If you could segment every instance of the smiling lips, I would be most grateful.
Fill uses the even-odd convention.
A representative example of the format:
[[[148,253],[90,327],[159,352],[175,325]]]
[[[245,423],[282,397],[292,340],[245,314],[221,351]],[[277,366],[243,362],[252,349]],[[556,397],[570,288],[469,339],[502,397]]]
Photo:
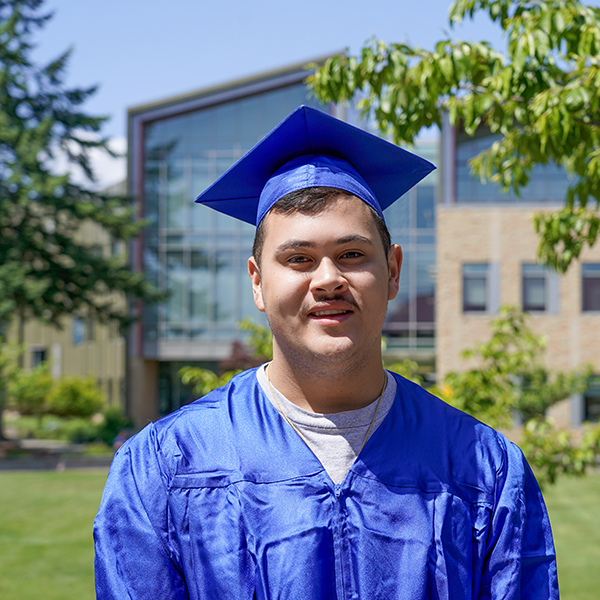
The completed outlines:
[[[319,317],[324,316],[337,315],[346,314],[350,312],[352,312],[348,310],[325,310],[321,311],[314,311],[309,314],[312,316]]]
[[[319,319],[326,321],[329,319],[335,321],[339,321],[339,319],[351,314],[354,312],[353,307],[346,301],[341,302],[331,303],[315,307],[307,313],[310,318]]]

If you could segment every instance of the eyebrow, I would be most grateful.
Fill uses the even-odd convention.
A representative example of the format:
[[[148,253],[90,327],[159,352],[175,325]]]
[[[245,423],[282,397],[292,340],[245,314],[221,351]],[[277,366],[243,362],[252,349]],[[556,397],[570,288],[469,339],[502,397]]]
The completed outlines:
[[[318,245],[313,242],[304,240],[287,240],[277,247],[276,252],[283,252],[290,249],[301,248],[314,248]],[[341,245],[356,242],[363,243],[372,246],[374,245],[371,239],[361,235],[356,234],[352,234],[338,239],[333,242],[337,245]]]

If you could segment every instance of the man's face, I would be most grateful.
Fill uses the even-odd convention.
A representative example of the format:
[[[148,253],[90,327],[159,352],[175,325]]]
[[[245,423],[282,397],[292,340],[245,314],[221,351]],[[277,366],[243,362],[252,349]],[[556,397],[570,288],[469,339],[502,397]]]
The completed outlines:
[[[394,245],[386,257],[375,223],[367,205],[355,196],[337,198],[323,211],[315,215],[269,213],[265,219],[266,232],[262,253],[260,270],[254,258],[249,258],[249,272],[252,280],[255,304],[259,310],[266,312],[274,337],[274,357],[280,351],[291,361],[322,361],[339,364],[380,352],[380,337],[388,300],[396,297],[402,256],[399,246]]]

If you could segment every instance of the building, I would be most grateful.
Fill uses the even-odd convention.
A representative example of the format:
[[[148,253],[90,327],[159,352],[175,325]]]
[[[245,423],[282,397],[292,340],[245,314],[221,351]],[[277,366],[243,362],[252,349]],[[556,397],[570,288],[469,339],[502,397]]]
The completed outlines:
[[[565,172],[553,165],[535,168],[520,200],[513,195],[503,193],[494,185],[482,183],[469,175],[468,160],[490,145],[494,138],[482,132],[474,138],[468,138],[447,125],[442,132],[442,200],[437,209],[437,288],[436,301],[437,331],[436,364],[438,378],[451,371],[467,367],[460,357],[461,350],[474,347],[489,336],[489,324],[502,305],[520,306],[530,314],[530,323],[535,332],[547,334],[546,362],[548,367],[559,370],[568,370],[589,362],[600,375],[600,247],[584,251],[580,261],[575,262],[563,277],[536,263],[537,242],[532,221],[534,212],[558,208],[563,202],[569,182]],[[569,399],[552,408],[552,414],[562,426],[578,425],[587,420],[597,420],[600,416],[600,378],[595,378],[584,396]]]
[[[194,399],[194,392],[181,384],[179,370],[187,364],[215,369],[232,354],[235,343],[244,340],[237,323],[248,317],[266,325],[265,316],[255,308],[246,268],[255,228],[192,202],[194,198],[297,106],[305,103],[368,129],[352,106],[322,106],[310,96],[304,82],[308,70],[301,64],[129,109],[128,193],[136,198],[139,215],[151,223],[129,249],[133,265],[170,296],[163,305],[132,307],[140,316],[125,345],[114,329],[97,326],[81,315],[67,322],[63,331],[27,322],[23,335],[28,344],[26,367],[50,358],[54,374],[95,375],[111,402],[119,402],[140,426]],[[564,173],[553,166],[535,169],[521,200],[471,178],[467,162],[493,140],[483,130],[471,139],[445,125],[440,142],[420,142],[414,150],[440,167],[384,212],[394,242],[403,246],[404,258],[399,296],[390,303],[384,333],[387,339],[386,359],[390,362],[407,358],[416,361],[431,380],[467,366],[460,358],[461,350],[474,347],[489,336],[489,323],[503,304],[519,305],[530,312],[533,329],[548,334],[548,366],[565,370],[590,361],[598,374],[585,395],[571,399],[552,409],[562,424],[579,425],[582,421],[600,419],[600,246],[588,252],[562,278],[536,264],[537,241],[531,222],[532,212],[560,206],[569,182]],[[101,232],[81,232],[104,252],[115,251]]]
[[[67,376],[93,377],[104,394],[109,404],[122,407],[126,406],[125,363],[125,338],[120,335],[117,324],[102,325],[86,314],[63,317],[61,329],[32,319],[22,323],[15,319],[11,324],[7,333],[7,339],[14,342],[20,341],[26,345],[23,357],[23,367],[29,368],[35,367],[44,362],[48,362],[51,374],[56,379]],[[92,222],[86,222],[77,234],[78,238],[85,241],[94,247],[97,252],[106,255],[123,254],[126,250],[122,243],[115,244],[106,231]],[[121,195],[125,193],[125,183],[104,190],[109,195]]]
[[[27,343],[26,367],[50,358],[53,375],[74,374],[95,376],[111,402],[122,404],[140,426],[194,399],[193,392],[181,384],[179,371],[184,364],[215,368],[232,354],[235,344],[244,338],[237,325],[245,317],[266,324],[264,315],[255,308],[246,267],[255,228],[193,203],[193,199],[299,104],[309,104],[368,129],[352,106],[321,106],[305,88],[306,67],[302,64],[129,109],[128,192],[136,198],[139,215],[151,223],[130,248],[133,265],[170,296],[166,304],[133,307],[141,317],[132,330],[126,346],[114,328],[101,327],[80,314],[67,322],[61,331],[33,322],[25,324],[22,337]],[[552,368],[569,369],[590,361],[600,373],[600,248],[587,251],[563,278],[536,263],[537,240],[530,221],[533,212],[560,206],[569,182],[562,170],[552,166],[535,169],[521,200],[471,178],[467,161],[494,140],[483,131],[471,139],[445,125],[440,142],[419,143],[415,151],[441,167],[385,211],[393,241],[403,246],[404,260],[399,295],[390,305],[385,326],[387,360],[412,359],[432,378],[466,367],[459,354],[489,337],[489,323],[503,304],[519,305],[530,312],[533,328],[548,335],[547,363]],[[600,418],[600,375],[584,395],[558,405],[553,411],[564,425]],[[102,231],[81,231],[102,252],[116,251]]]
[[[151,222],[134,246],[132,254],[135,268],[144,272],[159,288],[172,294],[164,305],[143,307],[141,322],[133,328],[128,345],[128,411],[139,425],[171,411],[193,399],[193,393],[181,385],[178,372],[183,365],[199,365],[212,368],[231,354],[233,343],[243,337],[237,325],[246,316],[265,324],[264,315],[255,308],[246,266],[251,250],[255,228],[192,202],[194,198],[297,106],[305,103],[357,124],[360,118],[351,107],[322,106],[310,96],[304,82],[308,72],[303,64],[129,109],[129,191],[137,200],[140,215]],[[394,240],[403,244],[405,255],[404,274],[399,297],[392,303],[384,332],[389,339],[388,349],[392,356],[417,358],[433,370],[435,339],[434,294],[435,238],[435,175],[428,177],[385,213]],[[432,143],[416,150],[436,163],[437,143]]]

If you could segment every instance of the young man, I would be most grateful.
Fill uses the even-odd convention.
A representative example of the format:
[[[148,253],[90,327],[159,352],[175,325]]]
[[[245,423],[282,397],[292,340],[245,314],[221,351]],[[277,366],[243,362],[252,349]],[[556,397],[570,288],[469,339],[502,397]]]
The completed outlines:
[[[97,589],[99,599],[312,599],[558,598],[555,560],[549,522],[538,486],[520,451],[500,434],[426,393],[420,387],[383,370],[380,339],[387,302],[397,294],[402,258],[401,249],[390,242],[381,211],[429,172],[432,165],[382,140],[306,107],[300,107],[198,199],[214,208],[259,225],[249,269],[256,306],[267,315],[273,334],[273,362],[235,377],[230,384],[149,426],[118,450],[95,524]]]

